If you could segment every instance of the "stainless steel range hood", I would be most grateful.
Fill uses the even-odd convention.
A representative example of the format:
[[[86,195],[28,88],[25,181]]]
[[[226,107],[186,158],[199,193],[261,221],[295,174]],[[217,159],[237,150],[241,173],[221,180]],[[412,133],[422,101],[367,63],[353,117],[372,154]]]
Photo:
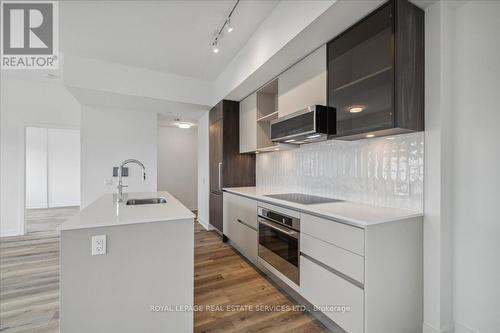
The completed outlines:
[[[334,108],[321,105],[312,105],[307,108],[277,119],[271,122],[271,140],[274,142],[281,142],[293,144],[303,144],[325,140],[331,135],[336,134],[336,113]]]

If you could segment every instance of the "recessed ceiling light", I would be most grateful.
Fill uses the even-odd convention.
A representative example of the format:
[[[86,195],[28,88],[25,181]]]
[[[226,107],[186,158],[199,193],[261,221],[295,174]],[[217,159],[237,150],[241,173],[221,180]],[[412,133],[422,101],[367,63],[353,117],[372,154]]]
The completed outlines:
[[[367,133],[366,138],[372,138],[376,135],[372,134],[368,134]]]
[[[217,45],[217,42],[214,42],[213,45],[213,51],[214,53],[218,53],[219,51],[219,49]]]
[[[289,143],[297,141],[294,139],[290,139],[283,142],[288,143]]]
[[[179,128],[184,129],[188,129],[192,127],[193,125],[192,123],[180,121],[180,118],[175,118],[174,121],[175,121],[174,124],[176,126]]]
[[[257,151],[254,153],[258,154],[261,152]]]
[[[350,113],[358,113],[363,111],[365,109],[362,107],[350,107],[349,110]]]
[[[227,32],[229,33],[233,31],[233,28],[231,24],[231,20],[230,17],[227,21]]]
[[[279,151],[279,148],[276,148],[273,150],[278,151]]]
[[[389,140],[393,140],[396,138],[392,137],[388,137],[385,139]]]
[[[320,134],[314,134],[306,137],[308,138],[306,139],[311,139],[320,137],[322,135]]]

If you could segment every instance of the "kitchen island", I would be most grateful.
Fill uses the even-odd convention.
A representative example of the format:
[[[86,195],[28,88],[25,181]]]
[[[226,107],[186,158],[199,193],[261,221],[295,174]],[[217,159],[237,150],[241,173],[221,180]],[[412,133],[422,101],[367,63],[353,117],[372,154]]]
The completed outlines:
[[[106,194],[61,225],[60,263],[61,267],[60,286],[60,332],[193,332],[193,315],[191,308],[193,304],[194,280],[193,270],[194,266],[194,214],[167,192],[125,193],[123,202],[117,203],[115,194]],[[162,198],[163,203],[144,204],[140,199]],[[136,204],[127,206],[127,201]]]

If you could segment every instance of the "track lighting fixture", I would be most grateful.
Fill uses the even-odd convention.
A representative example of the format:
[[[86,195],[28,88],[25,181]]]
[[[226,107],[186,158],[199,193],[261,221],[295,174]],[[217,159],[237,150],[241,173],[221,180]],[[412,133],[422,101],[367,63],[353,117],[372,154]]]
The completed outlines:
[[[218,31],[215,33],[212,45],[213,52],[217,54],[219,51],[218,43],[221,38],[222,38],[224,30],[225,31],[230,34],[233,30],[233,26],[231,22],[231,18],[233,13],[240,1],[241,0],[236,0],[236,2],[235,3],[224,22]]]

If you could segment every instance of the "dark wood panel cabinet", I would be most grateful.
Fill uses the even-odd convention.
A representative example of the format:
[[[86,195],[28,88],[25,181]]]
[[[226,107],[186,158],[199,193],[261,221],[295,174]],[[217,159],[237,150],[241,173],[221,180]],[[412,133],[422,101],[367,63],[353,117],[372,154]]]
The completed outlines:
[[[251,154],[239,154],[239,102],[223,100],[211,109],[209,116],[209,154],[210,194],[209,207],[210,211],[209,216],[211,225],[218,229],[221,233],[223,232],[222,213],[222,191],[223,187],[255,186],[255,155]]]
[[[354,25],[327,44],[328,96],[328,105],[337,108],[337,138],[347,140],[424,130],[424,12],[406,0],[391,0]]]
[[[222,117],[209,125],[209,138],[210,146],[209,144],[210,167],[210,191],[212,192],[222,194],[222,183],[221,183],[223,155],[223,122]]]
[[[209,205],[210,209],[209,214],[210,224],[216,228],[222,233],[223,232],[222,228],[223,206],[223,194],[221,193],[210,192],[209,197]]]

